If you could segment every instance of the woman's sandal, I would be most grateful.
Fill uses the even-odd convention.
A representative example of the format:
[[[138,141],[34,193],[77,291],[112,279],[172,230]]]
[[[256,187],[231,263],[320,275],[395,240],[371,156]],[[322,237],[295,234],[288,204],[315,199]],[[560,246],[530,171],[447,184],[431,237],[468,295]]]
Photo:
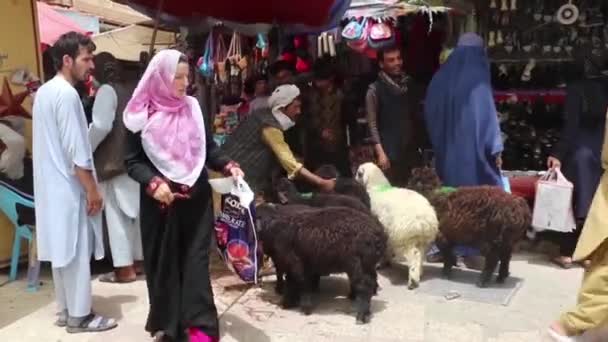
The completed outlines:
[[[68,319],[66,331],[71,334],[77,333],[92,332],[98,332],[107,331],[116,328],[117,324],[116,320],[92,313],[87,316],[81,319],[80,319],[79,323],[73,325],[71,321],[73,319]]]

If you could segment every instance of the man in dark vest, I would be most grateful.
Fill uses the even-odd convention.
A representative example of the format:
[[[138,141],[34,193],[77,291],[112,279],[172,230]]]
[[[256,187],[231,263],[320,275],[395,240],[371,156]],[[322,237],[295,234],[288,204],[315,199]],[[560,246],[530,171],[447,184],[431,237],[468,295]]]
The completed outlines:
[[[94,160],[95,168],[105,200],[104,216],[106,224],[113,263],[115,270],[100,277],[100,282],[125,283],[135,281],[137,274],[142,272],[141,262],[143,258],[139,221],[139,185],[127,175],[125,164],[126,144],[127,131],[122,119],[122,114],[132,92],[123,83],[118,81],[119,74],[117,61],[111,54],[103,52],[97,55],[95,59],[95,79],[101,85],[97,91],[92,111],[92,122],[89,128],[89,134]]]
[[[370,85],[366,97],[366,108],[368,123],[378,165],[384,170],[393,185],[405,185],[411,169],[419,158],[419,155],[413,133],[414,118],[412,109],[415,108],[411,94],[408,88],[410,81],[403,71],[403,61],[401,52],[397,46],[378,51],[377,57],[380,69],[377,80]]]
[[[247,175],[245,179],[257,196],[262,196],[266,199],[272,199],[272,179],[282,168],[290,179],[299,178],[322,190],[329,191],[333,189],[335,181],[320,178],[305,168],[302,164],[297,161],[285,139],[284,132],[293,127],[301,111],[300,90],[294,85],[281,85],[275,89],[268,101],[269,108],[262,108],[254,112],[243,121],[222,147],[222,151],[233,158]]]

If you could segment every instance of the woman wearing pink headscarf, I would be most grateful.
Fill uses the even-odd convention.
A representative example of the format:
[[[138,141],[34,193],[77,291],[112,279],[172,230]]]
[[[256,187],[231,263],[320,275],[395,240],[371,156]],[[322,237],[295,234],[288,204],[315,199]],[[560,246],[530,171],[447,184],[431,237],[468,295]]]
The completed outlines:
[[[218,320],[208,270],[208,250],[212,230],[209,206],[211,195],[207,172],[205,167],[235,177],[244,176],[239,166],[221,153],[206,129],[199,103],[195,98],[186,96],[189,69],[186,57],[176,50],[164,50],[155,55],[145,72],[124,112],[124,122],[129,132],[129,143],[126,163],[129,175],[143,185],[141,197],[141,225],[144,256],[144,267],[147,277],[150,306],[146,329],[154,336],[156,341],[177,341],[208,342],[219,341]]]

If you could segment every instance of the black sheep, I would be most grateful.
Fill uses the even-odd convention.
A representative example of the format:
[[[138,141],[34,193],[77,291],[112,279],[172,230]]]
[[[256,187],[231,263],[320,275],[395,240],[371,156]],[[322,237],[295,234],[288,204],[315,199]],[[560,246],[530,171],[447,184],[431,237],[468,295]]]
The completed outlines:
[[[270,213],[273,217],[283,217],[318,209],[310,206],[297,204],[289,205],[285,205],[265,204],[256,208],[256,215],[258,219],[263,218],[267,218]],[[285,272],[275,264],[276,281],[275,290],[277,294],[283,294],[284,286],[284,280]],[[312,284],[311,284],[313,291],[318,292],[319,290],[319,286],[320,276],[317,276],[312,279]],[[266,248],[262,245],[263,252],[273,260],[274,251],[270,245]]]
[[[323,193],[313,193],[310,197],[300,194],[294,184],[286,178],[280,178],[274,186],[278,200],[282,204],[298,204],[321,208],[328,207],[346,207],[370,214],[370,209],[365,206],[361,201],[351,196],[337,194]]]
[[[283,308],[292,308],[299,304],[305,314],[310,314],[312,310],[312,291],[311,286],[314,278],[321,274],[347,273],[350,281],[351,291],[348,298],[356,299],[357,323],[368,323],[371,316],[370,305],[371,298],[376,289],[377,279],[376,266],[386,251],[387,237],[379,221],[370,215],[348,208],[335,207],[313,210],[309,210],[291,215],[282,216],[278,213],[277,206],[270,204],[263,204],[257,208],[257,221],[258,235],[264,249],[272,258],[277,268],[285,271],[287,275],[287,286],[283,296]]]
[[[351,178],[345,178],[339,175],[338,169],[331,165],[324,165],[317,169],[315,173],[318,176],[325,179],[336,179],[336,184],[334,189],[334,193],[354,197],[358,199],[369,209],[371,209],[371,203],[369,195],[364,186],[363,186],[355,180]]]

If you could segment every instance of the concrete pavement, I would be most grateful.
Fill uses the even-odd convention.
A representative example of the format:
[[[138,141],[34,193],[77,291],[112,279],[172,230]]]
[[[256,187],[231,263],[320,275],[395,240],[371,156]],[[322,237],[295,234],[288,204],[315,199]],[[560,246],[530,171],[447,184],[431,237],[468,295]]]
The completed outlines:
[[[348,286],[346,278],[336,276],[322,280],[321,288],[323,293],[317,301],[318,305],[312,315],[304,316],[298,311],[283,311],[278,305],[279,297],[273,293],[273,282],[266,280],[261,287],[249,287],[242,284],[219,263],[215,262],[212,267],[213,283],[217,305],[221,316],[222,342],[256,342],[279,341],[298,342],[320,341],[345,342],[373,341],[378,342],[540,342],[545,341],[544,332],[549,323],[570,306],[574,304],[582,273],[580,269],[564,270],[553,267],[544,255],[519,253],[512,262],[512,275],[526,280],[508,306],[477,303],[458,298],[453,300],[408,291],[403,281],[396,282],[382,275],[379,280],[382,289],[371,305],[375,314],[370,325],[357,326],[351,304],[346,298]],[[77,335],[68,335],[65,330],[52,326],[55,306],[52,302],[52,286],[48,281],[36,295],[23,291],[24,281],[8,284],[0,287],[0,341],[97,342],[126,342],[151,340],[143,329],[147,311],[147,294],[144,280],[122,285],[105,284],[95,280],[93,285],[95,310],[99,312],[119,319],[119,328],[105,333]]]

